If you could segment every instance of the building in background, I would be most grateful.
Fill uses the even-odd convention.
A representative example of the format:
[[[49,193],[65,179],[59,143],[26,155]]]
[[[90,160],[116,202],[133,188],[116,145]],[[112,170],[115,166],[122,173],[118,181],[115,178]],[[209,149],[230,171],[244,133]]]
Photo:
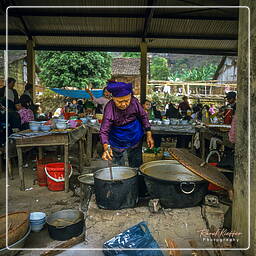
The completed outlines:
[[[19,94],[20,95],[23,93],[25,84],[27,83],[27,70],[26,51],[17,50],[15,51],[10,50],[9,52],[8,50],[8,76],[16,79],[16,85],[15,87]],[[4,87],[4,51],[0,51],[0,87]],[[38,72],[39,74],[40,70],[37,65],[36,68],[35,82],[36,88],[36,95],[40,95],[42,94],[44,90],[44,86],[41,86],[40,81],[38,77]]]
[[[113,58],[112,63],[112,77],[111,79],[115,80],[118,82],[120,81],[128,83],[132,83],[133,85],[135,95],[141,94],[140,93],[140,58]]]

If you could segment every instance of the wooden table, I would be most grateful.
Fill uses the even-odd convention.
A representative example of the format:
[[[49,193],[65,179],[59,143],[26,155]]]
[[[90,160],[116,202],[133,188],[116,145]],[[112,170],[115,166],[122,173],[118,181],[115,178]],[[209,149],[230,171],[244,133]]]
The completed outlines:
[[[200,142],[201,154],[201,158],[205,160],[207,155],[206,152],[206,140],[210,141],[212,137],[217,137],[221,139],[223,143],[221,144],[227,147],[232,149],[234,148],[234,144],[229,141],[228,135],[228,131],[222,131],[216,128],[204,127],[199,127],[201,128],[196,128],[196,131],[200,133]]]
[[[151,128],[153,134],[169,135],[194,135],[195,133],[195,128],[191,125],[152,125]],[[87,137],[86,153],[88,165],[89,164],[91,163],[92,153],[92,138],[93,134],[99,134],[100,129],[100,125],[96,124],[97,125],[87,125],[88,130]],[[193,142],[193,136],[192,137],[192,144]]]
[[[42,147],[47,146],[64,146],[64,152],[65,174],[65,192],[69,192],[69,179],[68,164],[69,154],[68,150],[69,146],[79,141],[79,154],[80,168],[82,168],[83,161],[84,147],[82,141],[85,137],[87,132],[87,127],[83,126],[78,127],[78,128],[64,132],[57,133],[44,133],[46,134],[41,136],[25,137],[13,137],[15,138],[18,157],[18,162],[20,182],[20,188],[23,192],[25,189],[25,184],[24,177],[23,164],[22,149],[26,147],[39,147],[39,159],[43,159],[43,154]],[[26,133],[26,130],[16,134]]]

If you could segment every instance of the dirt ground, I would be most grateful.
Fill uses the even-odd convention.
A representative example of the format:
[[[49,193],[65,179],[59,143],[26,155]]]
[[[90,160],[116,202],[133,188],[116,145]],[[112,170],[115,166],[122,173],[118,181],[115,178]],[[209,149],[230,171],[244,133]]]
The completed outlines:
[[[79,244],[71,248],[77,251],[65,251],[58,255],[65,256],[74,255],[93,256],[103,256],[102,250],[92,250],[89,248],[102,248],[102,244],[128,228],[142,221],[146,221],[153,236],[160,246],[164,248],[166,247],[164,239],[169,238],[174,239],[178,247],[189,248],[189,239],[197,240],[198,246],[207,247],[212,247],[211,243],[203,242],[199,235],[198,230],[205,229],[206,225],[205,221],[202,216],[202,207],[197,207],[182,209],[167,209],[158,213],[151,213],[146,205],[132,209],[125,209],[117,211],[103,210],[98,208],[95,201],[95,196],[93,195],[89,204],[88,211],[85,213],[86,217],[86,225],[85,242]],[[35,172],[31,166],[25,169],[25,177],[26,191],[19,191],[19,180],[17,167],[14,170],[14,180],[9,179],[8,190],[8,204],[9,212],[22,211],[43,211],[48,215],[54,212],[65,209],[80,209],[80,199],[77,190],[66,193],[64,191],[56,192],[49,191],[47,187],[40,187],[36,184],[34,184]],[[46,226],[42,231],[35,233],[31,232],[25,244],[25,248],[52,248],[61,243],[53,240],[49,236]],[[209,221],[219,227],[223,226],[224,217],[223,210],[207,209]],[[0,177],[0,214],[5,214],[5,176]],[[41,255],[42,251],[33,251],[29,250],[20,252],[20,255],[29,255],[33,256]],[[96,168],[101,168],[106,166],[105,162],[99,160],[93,162],[91,167]],[[225,256],[233,256],[240,255],[238,252],[225,252]],[[191,255],[192,251],[182,251],[183,256]],[[75,156],[70,156],[75,166],[77,163]],[[87,249],[87,251],[82,251],[79,249]],[[168,255],[166,250],[163,254]],[[214,255],[211,251],[210,255]]]

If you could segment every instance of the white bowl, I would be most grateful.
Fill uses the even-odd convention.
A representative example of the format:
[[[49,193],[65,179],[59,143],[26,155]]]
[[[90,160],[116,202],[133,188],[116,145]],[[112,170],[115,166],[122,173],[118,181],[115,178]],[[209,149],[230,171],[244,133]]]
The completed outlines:
[[[169,125],[170,123],[170,121],[168,120],[164,120],[161,122],[165,125]]]
[[[67,124],[65,123],[60,122],[56,123],[57,130],[58,129],[66,129],[67,128]]]
[[[157,124],[160,125],[162,124],[162,121],[157,121]]]
[[[51,126],[49,125],[41,125],[40,127],[41,131],[50,131],[51,130]]]
[[[34,221],[39,220],[46,218],[46,214],[43,212],[34,212],[30,213],[30,219],[29,217],[30,221]]]
[[[35,224],[31,224],[31,230],[34,232],[38,232],[42,230],[45,224],[45,222],[42,224],[37,224],[39,225]]]
[[[90,122],[92,124],[96,124],[97,122],[97,120],[95,119],[91,119]]]

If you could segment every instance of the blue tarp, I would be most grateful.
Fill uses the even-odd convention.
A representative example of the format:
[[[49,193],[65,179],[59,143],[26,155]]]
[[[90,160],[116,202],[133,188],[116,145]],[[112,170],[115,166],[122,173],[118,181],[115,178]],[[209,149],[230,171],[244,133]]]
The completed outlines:
[[[59,94],[64,96],[66,97],[82,99],[86,99],[90,98],[89,94],[84,90],[68,90],[56,88],[51,88],[52,91]],[[91,90],[92,94],[97,98],[101,97],[103,94],[103,90]]]

